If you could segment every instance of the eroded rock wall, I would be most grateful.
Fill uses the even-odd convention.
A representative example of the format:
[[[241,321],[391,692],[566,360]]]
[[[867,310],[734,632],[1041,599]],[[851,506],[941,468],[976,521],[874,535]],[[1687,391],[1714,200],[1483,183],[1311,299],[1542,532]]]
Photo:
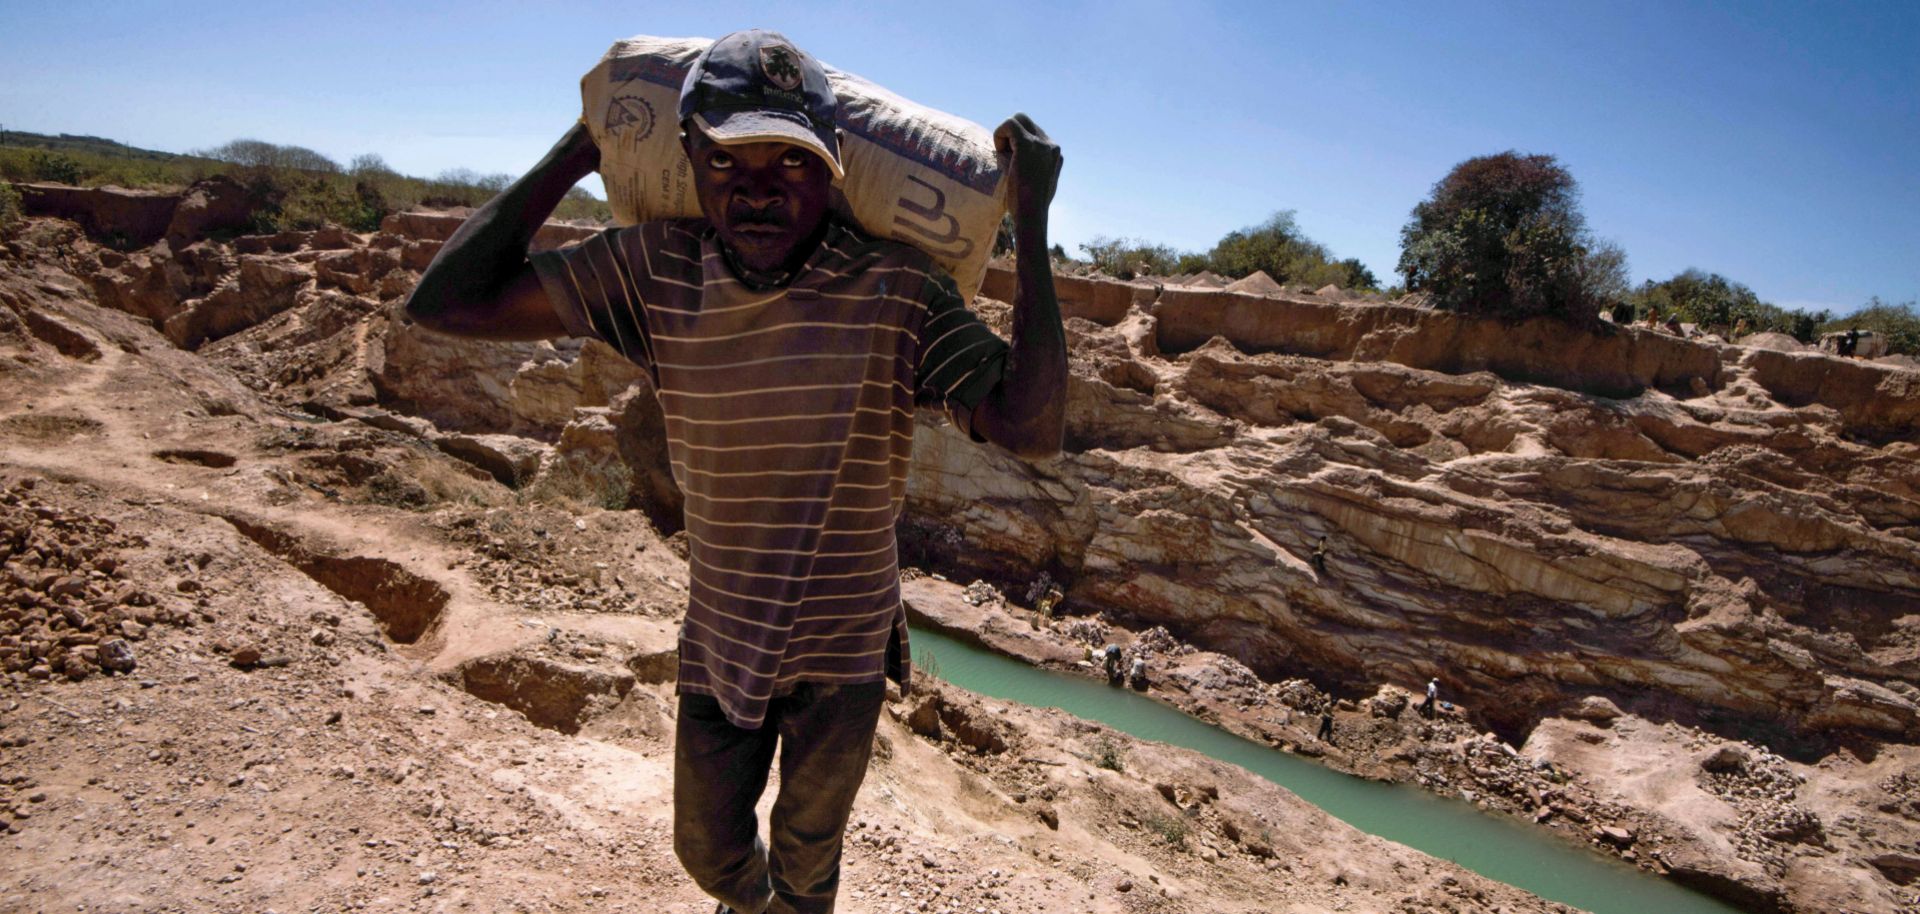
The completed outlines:
[[[1411,308],[1290,294],[1252,295],[1062,277],[1058,284],[1072,349],[1067,454],[1033,465],[971,442],[931,418],[921,420],[902,547],[905,560],[1022,585],[1044,570],[1068,585],[1068,612],[1112,612],[1237,657],[1268,677],[1300,676],[1370,694],[1383,682],[1415,687],[1434,675],[1494,725],[1512,731],[1595,694],[1645,714],[1796,739],[1862,732],[1906,739],[1920,736],[1920,438],[1920,375],[1884,364],[1683,340],[1627,327],[1580,333],[1550,322],[1503,323]],[[400,302],[458,218],[407,215],[371,236],[333,231],[90,255],[98,300],[164,327],[175,341],[274,381],[272,397],[317,408],[382,407],[417,418],[370,419],[487,446],[475,460],[522,486],[565,469],[610,500],[647,506],[665,529],[674,494],[658,448],[644,448],[650,414],[641,374],[598,343],[487,345],[429,333],[405,321]],[[989,271],[988,296],[1014,298],[1010,273]],[[487,435],[513,435],[537,446],[500,448]],[[1005,319],[1004,303],[979,300],[988,320]]]
[[[1504,323],[1418,309],[1296,300],[1112,283],[1134,302],[1129,316],[1088,318],[1087,293],[1063,287],[1074,361],[1068,455],[1031,467],[923,421],[916,443],[909,541],[927,561],[1016,583],[1043,571],[1070,583],[1068,604],[1165,626],[1271,676],[1302,675],[1367,691],[1382,681],[1414,686],[1435,674],[1500,727],[1523,732],[1541,715],[1598,693],[1649,712],[1739,731],[1785,731],[1808,737],[1858,730],[1911,739],[1920,725],[1920,631],[1920,447],[1915,444],[1920,375],[1888,366],[1690,341],[1622,327],[1581,334],[1547,322]],[[1312,559],[1324,537],[1324,569]]]

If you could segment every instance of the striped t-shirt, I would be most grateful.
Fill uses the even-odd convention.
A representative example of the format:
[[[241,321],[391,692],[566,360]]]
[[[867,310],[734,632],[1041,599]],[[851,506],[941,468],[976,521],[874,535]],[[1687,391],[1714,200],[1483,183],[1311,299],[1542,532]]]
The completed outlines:
[[[872,238],[836,220],[807,264],[784,287],[754,288],[735,278],[711,226],[703,220],[675,220],[609,230],[576,246],[531,256],[533,265],[569,333],[603,340],[650,373],[663,414],[672,472],[684,493],[690,569],[689,605],[680,637],[679,692],[713,696],[737,727],[759,728],[769,700],[803,682],[866,684],[891,675],[905,685],[909,674],[905,618],[900,599],[895,524],[904,502],[916,403],[942,406],[961,423],[1001,379],[1008,349],[962,302],[950,277],[912,246]]]

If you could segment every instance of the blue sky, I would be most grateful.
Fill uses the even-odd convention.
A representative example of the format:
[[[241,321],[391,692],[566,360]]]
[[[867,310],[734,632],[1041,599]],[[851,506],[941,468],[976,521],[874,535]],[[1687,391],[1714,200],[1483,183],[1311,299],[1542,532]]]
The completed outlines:
[[[972,2],[951,4],[813,3],[124,3],[0,1],[0,124],[22,130],[97,134],[145,147],[181,152],[244,136],[311,147],[340,160],[375,151],[404,173],[524,171],[579,112],[578,80],[613,40],[633,34],[714,36],[746,26],[775,27],[827,62],[989,127],[1023,109],[1058,139],[1067,157],[1052,232],[1069,249],[1095,235],[1136,237],[1195,250],[1283,208],[1338,257],[1357,256],[1390,282],[1408,210],[1459,160],[1508,149],[1556,155],[1580,182],[1590,227],[1626,249],[1635,282],[1697,267],[1725,274],[1781,305],[1852,310],[1874,295],[1900,302],[1920,296],[1920,3],[1357,3],[1281,4]]]

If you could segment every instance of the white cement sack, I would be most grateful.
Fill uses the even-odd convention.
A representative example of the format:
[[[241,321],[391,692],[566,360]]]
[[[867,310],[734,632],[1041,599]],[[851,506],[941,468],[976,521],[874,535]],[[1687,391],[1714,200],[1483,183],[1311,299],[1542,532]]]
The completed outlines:
[[[859,77],[824,66],[838,100],[842,163],[847,175],[842,187],[852,218],[870,234],[910,244],[928,253],[953,276],[968,301],[978,291],[1005,207],[1004,167],[988,130],[969,121],[908,101]],[[622,224],[702,215],[690,178],[690,165],[678,140],[677,107],[684,76],[711,39],[638,37],[615,43],[599,64],[582,79],[584,118],[601,153],[601,171],[615,220]]]

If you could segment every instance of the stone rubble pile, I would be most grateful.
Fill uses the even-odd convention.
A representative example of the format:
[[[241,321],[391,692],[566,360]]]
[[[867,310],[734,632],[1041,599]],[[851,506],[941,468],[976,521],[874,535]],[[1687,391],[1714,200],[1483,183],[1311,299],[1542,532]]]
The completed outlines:
[[[1069,639],[1093,648],[1103,647],[1109,640],[1109,627],[1097,618],[1075,618],[1064,623],[1058,629]]]
[[[33,497],[34,480],[26,479],[0,494],[0,671],[15,681],[44,680],[59,676],[78,681],[100,673],[130,673],[139,666],[133,642],[143,641],[152,625],[192,623],[191,615],[158,606],[155,596],[128,580],[116,554],[119,549],[145,543],[116,533],[113,522],[66,511]]]
[[[1701,759],[1698,779],[1702,786],[1734,806],[1741,815],[1734,834],[1738,855],[1767,867],[1775,876],[1785,872],[1790,844],[1825,845],[1825,826],[1818,815],[1795,802],[1805,778],[1790,769],[1786,761],[1765,748],[1727,743]]]
[[[1167,657],[1185,656],[1194,652],[1194,647],[1180,640],[1171,634],[1166,627],[1156,625],[1140,633],[1133,648],[1146,654]]]
[[[1005,603],[1005,596],[991,584],[983,580],[975,580],[964,589],[962,599],[970,605],[976,606],[989,605],[1000,605]]]

